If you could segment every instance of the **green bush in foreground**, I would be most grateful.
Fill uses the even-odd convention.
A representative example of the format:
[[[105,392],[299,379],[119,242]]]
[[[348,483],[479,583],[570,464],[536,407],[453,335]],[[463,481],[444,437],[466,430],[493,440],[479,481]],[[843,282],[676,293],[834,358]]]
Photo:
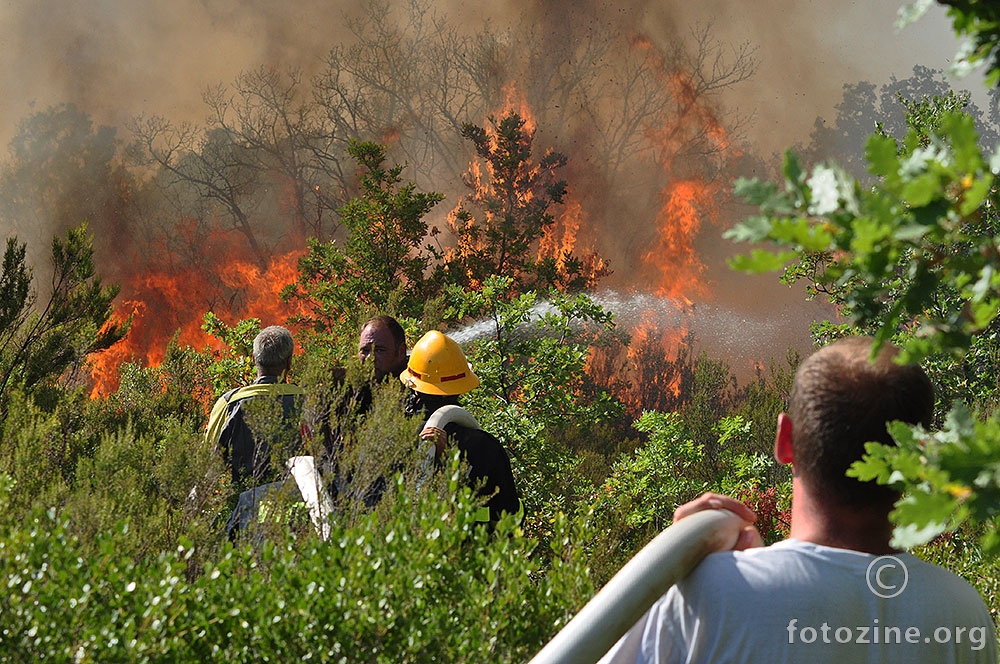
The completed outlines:
[[[193,550],[184,544],[151,560],[138,562],[117,552],[114,542],[129,526],[99,536],[98,555],[80,556],[79,545],[53,510],[36,511],[19,526],[6,524],[0,534],[0,567],[8,584],[0,606],[0,661],[149,662],[223,661],[448,662],[527,661],[592,593],[582,550],[569,544],[586,539],[564,521],[554,524],[553,553],[543,571],[532,551],[537,543],[524,537],[513,518],[501,522],[492,536],[471,519],[475,505],[468,490],[459,490],[457,464],[449,481],[454,490],[449,497],[394,491],[392,515],[372,518],[349,527],[334,526],[330,540],[289,532],[252,545],[228,549],[201,573],[188,578]],[[0,475],[0,509],[7,509],[11,483]]]

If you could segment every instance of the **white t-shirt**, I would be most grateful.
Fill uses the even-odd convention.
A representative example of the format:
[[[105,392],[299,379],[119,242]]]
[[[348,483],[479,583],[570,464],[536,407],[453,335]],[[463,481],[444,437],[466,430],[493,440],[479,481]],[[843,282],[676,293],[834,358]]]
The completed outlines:
[[[998,663],[998,649],[992,619],[977,591],[957,575],[905,553],[884,557],[787,539],[770,547],[709,555],[692,573],[669,590],[598,664],[757,662],[761,663],[796,662],[850,664],[857,662]]]

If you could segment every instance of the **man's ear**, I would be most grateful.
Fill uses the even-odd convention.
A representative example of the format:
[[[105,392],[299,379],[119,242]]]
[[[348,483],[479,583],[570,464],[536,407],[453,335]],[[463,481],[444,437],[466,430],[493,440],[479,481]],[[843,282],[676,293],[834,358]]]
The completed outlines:
[[[779,413],[777,421],[777,427],[774,448],[774,455],[776,460],[782,464],[793,464],[792,433],[792,422],[789,416],[785,413]]]

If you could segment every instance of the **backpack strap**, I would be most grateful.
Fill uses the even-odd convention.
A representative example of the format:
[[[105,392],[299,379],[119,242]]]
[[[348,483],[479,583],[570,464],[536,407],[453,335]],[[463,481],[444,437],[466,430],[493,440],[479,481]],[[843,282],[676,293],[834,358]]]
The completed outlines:
[[[290,395],[301,395],[305,394],[305,390],[301,387],[297,385],[285,383],[255,383],[231,391],[224,396],[227,400],[227,404],[248,398],[267,395],[276,397]]]
[[[290,395],[305,395],[305,390],[297,385],[285,383],[256,383],[231,390],[222,395],[215,403],[210,413],[206,433],[206,443],[213,445],[217,444],[228,417],[229,405],[234,402],[253,397],[264,396],[280,397]]]

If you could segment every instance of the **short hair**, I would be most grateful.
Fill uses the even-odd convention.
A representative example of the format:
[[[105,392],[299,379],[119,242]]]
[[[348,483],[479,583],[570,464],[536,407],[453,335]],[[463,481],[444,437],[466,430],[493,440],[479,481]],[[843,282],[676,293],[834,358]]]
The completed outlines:
[[[392,336],[397,348],[402,345],[406,345],[405,331],[399,322],[393,317],[386,315],[378,315],[368,319],[360,328],[359,333],[364,331],[368,326],[381,326],[387,328]]]
[[[898,348],[884,344],[872,359],[873,339],[866,337],[852,337],[839,340],[821,349],[805,360],[796,373],[791,390],[788,412],[792,426],[793,463],[803,480],[819,497],[846,507],[890,506],[900,495],[888,486],[858,480],[844,475],[851,464],[863,457],[865,442],[875,441],[890,445],[895,444],[886,429],[886,423],[897,420],[929,427],[933,416],[934,390],[929,378],[918,365],[897,363]]]
[[[289,330],[281,326],[274,325],[263,329],[255,338],[253,344],[253,356],[256,366],[268,375],[276,375],[285,368],[294,351],[294,340]]]

